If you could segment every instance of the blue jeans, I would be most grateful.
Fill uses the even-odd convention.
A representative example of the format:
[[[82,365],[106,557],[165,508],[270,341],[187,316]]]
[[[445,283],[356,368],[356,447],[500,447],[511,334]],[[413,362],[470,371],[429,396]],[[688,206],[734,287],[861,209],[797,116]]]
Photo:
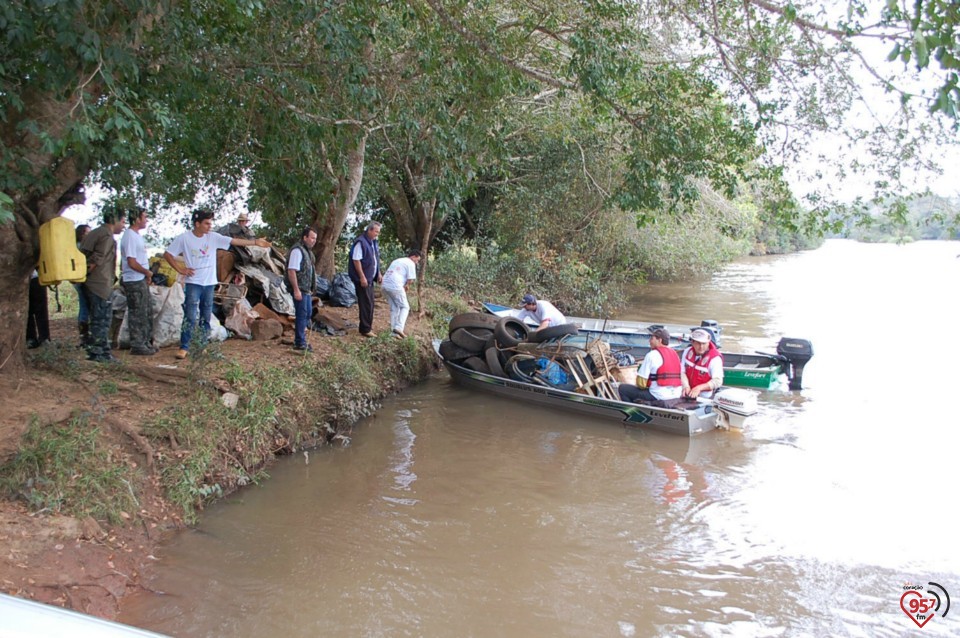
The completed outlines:
[[[300,302],[294,299],[295,311],[295,346],[302,347],[306,345],[306,330],[308,329],[312,315],[312,296],[308,293],[302,293],[302,298]]]
[[[78,303],[79,308],[78,313],[78,323],[89,323],[89,307],[86,295],[83,288],[83,285],[75,283],[73,285],[77,293]]]
[[[183,304],[184,318],[181,329],[180,348],[188,351],[194,329],[197,325],[199,312],[199,320],[200,334],[198,340],[201,346],[206,345],[210,331],[210,321],[212,310],[215,285],[205,286],[187,283],[185,287],[185,299]]]

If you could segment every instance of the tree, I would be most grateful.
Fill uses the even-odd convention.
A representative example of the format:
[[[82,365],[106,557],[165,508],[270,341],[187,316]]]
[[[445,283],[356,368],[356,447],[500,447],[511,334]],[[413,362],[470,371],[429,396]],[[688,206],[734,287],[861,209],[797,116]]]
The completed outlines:
[[[121,2],[91,3],[39,3],[15,1],[0,8],[1,39],[5,42],[0,65],[0,190],[6,195],[0,202],[6,221],[0,224],[0,313],[6,318],[0,331],[0,370],[5,371],[21,365],[28,278],[39,258],[38,229],[76,199],[90,170],[105,161],[119,161],[140,146],[164,113],[143,102],[142,82],[144,46],[168,19],[166,3],[141,0]]]

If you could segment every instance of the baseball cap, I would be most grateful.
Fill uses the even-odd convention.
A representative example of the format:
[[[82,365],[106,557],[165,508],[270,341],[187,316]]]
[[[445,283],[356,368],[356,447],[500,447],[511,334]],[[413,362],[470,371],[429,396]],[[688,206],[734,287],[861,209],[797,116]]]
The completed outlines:
[[[709,343],[711,340],[710,336],[706,330],[700,329],[696,329],[691,332],[690,340],[697,341],[703,343]]]
[[[526,294],[522,299],[522,304],[526,305],[527,304],[533,304],[537,302],[537,300],[535,296],[531,294]]]
[[[664,328],[657,328],[651,332],[651,335],[656,337],[661,340],[664,345],[669,345],[670,339],[670,333]]]

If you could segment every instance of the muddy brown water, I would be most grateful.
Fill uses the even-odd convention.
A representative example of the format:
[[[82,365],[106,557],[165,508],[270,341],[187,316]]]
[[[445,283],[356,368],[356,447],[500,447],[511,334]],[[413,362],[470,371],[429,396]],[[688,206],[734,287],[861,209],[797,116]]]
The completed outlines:
[[[832,240],[820,249],[795,255],[741,260],[711,278],[680,284],[651,284],[637,291],[623,317],[694,324],[707,317],[722,323],[725,349],[771,351],[782,335],[811,339],[816,350],[799,393],[782,388],[761,394],[761,410],[744,433],[712,432],[692,440],[633,430],[458,388],[443,374],[385,403],[375,416],[358,424],[350,447],[321,449],[284,459],[271,469],[271,479],[209,508],[199,526],[172,539],[160,552],[151,587],[165,594],[143,594],[126,603],[121,621],[177,636],[883,636],[960,634],[960,553],[956,548],[956,466],[960,440],[955,370],[960,242],[927,242],[893,247]],[[905,585],[937,583],[954,598],[954,612],[937,614],[920,630],[900,607]]]

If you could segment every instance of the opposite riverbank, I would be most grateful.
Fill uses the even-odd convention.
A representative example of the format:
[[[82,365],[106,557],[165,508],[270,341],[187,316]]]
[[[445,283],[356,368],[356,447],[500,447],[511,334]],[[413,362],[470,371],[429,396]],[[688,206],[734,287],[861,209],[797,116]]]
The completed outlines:
[[[274,457],[318,445],[347,443],[354,422],[374,412],[380,400],[424,379],[438,368],[431,344],[436,325],[460,307],[444,299],[424,301],[425,316],[410,315],[404,340],[389,335],[387,306],[378,298],[374,339],[360,338],[355,330],[338,337],[312,335],[313,355],[305,355],[280,342],[231,339],[211,349],[213,355],[177,362],[174,347],[164,348],[154,357],[134,357],[120,350],[121,365],[106,366],[89,363],[75,346],[75,321],[56,318],[52,323],[53,341],[32,352],[25,374],[0,380],[0,548],[0,591],[113,619],[124,596],[140,587],[153,559],[153,549],[166,535],[195,522],[204,505],[267,477],[266,470]],[[337,318],[356,322],[356,309],[328,308]]]

